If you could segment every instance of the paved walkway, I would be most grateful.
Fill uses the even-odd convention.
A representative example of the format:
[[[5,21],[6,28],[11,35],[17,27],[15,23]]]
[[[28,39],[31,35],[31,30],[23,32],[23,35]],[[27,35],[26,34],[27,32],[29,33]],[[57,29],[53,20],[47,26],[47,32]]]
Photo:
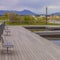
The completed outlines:
[[[6,52],[4,53],[2,53],[2,49],[4,52],[6,49],[1,47],[0,50],[0,60],[60,60],[60,50],[57,48],[56,47],[53,43],[35,34],[29,31],[22,27],[18,26],[13,26],[15,27],[11,26],[9,27],[10,33],[10,35],[8,36],[4,36],[4,40],[6,41],[10,41],[14,44],[14,48],[10,49],[9,50],[10,53],[7,54]]]

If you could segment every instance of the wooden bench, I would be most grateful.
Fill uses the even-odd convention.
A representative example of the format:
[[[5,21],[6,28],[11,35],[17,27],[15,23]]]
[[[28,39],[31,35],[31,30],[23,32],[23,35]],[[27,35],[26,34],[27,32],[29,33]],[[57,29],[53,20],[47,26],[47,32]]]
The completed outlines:
[[[3,47],[7,49],[7,54],[8,52],[9,48],[13,48],[14,46],[12,42],[7,41],[3,43],[2,42],[2,47]]]

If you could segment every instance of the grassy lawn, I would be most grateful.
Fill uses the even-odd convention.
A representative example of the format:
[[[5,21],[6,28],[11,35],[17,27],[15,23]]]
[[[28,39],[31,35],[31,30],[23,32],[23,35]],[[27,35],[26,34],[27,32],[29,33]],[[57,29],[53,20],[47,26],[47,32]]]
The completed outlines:
[[[46,31],[46,29],[28,29],[33,32],[36,31]]]
[[[52,23],[48,23],[46,24],[45,22],[35,23],[31,24],[23,23],[18,23],[14,22],[16,23],[6,22],[7,25],[60,25],[60,24]]]

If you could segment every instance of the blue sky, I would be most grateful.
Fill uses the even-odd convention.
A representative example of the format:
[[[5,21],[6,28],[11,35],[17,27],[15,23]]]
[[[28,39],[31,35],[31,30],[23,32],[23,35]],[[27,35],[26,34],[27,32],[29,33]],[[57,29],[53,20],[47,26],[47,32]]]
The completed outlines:
[[[33,12],[41,14],[41,13],[45,13],[45,9],[47,5],[48,9],[48,13],[50,13],[48,14],[56,12],[60,12],[60,0],[0,0],[0,10],[16,10],[20,11],[26,9],[33,11]]]

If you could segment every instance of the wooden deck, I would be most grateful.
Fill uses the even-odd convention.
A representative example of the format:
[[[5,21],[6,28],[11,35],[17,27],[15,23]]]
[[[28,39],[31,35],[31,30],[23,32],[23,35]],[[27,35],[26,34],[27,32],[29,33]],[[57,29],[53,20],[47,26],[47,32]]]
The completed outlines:
[[[22,27],[18,26],[14,26],[13,28],[13,26],[9,26],[10,34],[10,36],[3,36],[5,41],[7,40],[8,41],[12,41],[13,45],[14,43],[14,48],[8,51],[11,53],[6,54],[8,53],[3,53],[1,52],[6,50],[6,49],[1,47],[0,50],[0,60],[60,60],[60,49],[59,49],[51,42],[39,36],[38,35],[31,32]]]

